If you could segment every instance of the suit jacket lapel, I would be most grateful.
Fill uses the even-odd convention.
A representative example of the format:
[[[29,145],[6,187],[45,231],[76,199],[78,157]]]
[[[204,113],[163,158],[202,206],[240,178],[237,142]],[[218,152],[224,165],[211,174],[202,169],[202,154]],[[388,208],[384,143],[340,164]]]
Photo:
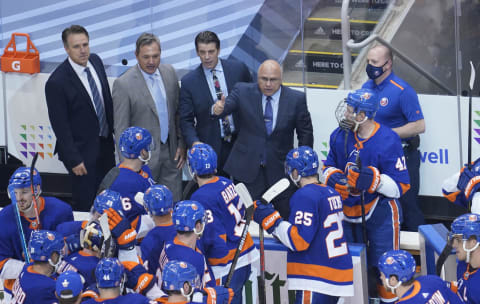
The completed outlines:
[[[78,92],[82,95],[84,95],[80,99],[85,101],[90,107],[94,114],[96,115],[96,112],[92,101],[90,96],[87,91],[82,82],[73,68],[67,58],[64,63],[65,63],[66,68],[67,72],[71,75],[67,78],[71,80],[70,81],[73,87],[75,87]]]
[[[285,96],[286,92],[285,88],[281,85],[281,92],[278,103],[278,110],[277,114],[275,127],[272,131],[273,134],[277,128],[285,119],[282,119],[287,115],[288,107],[288,101],[286,97]]]
[[[156,107],[155,102],[152,96],[145,80],[139,66],[137,65],[134,67],[136,68],[136,72],[134,75],[133,83],[131,87],[135,90],[137,90],[143,96],[145,101],[149,106],[154,113],[157,118],[159,116],[158,115]]]
[[[210,89],[208,85],[208,81],[207,80],[201,64],[197,67],[196,72],[198,73],[199,85],[199,92],[208,92],[209,100],[210,100],[210,104],[213,105],[215,101],[212,96],[211,93]]]
[[[255,112],[258,113],[257,116],[260,121],[260,122],[263,127],[263,131],[266,135],[267,133],[267,132],[264,119],[263,104],[262,106],[263,93],[259,90],[258,85],[255,84],[254,94],[253,98],[252,98],[255,104]]]
[[[171,81],[170,76],[166,71],[163,65],[161,63],[159,66],[159,71],[161,75],[163,83],[165,89],[165,93],[167,106],[168,117],[175,117],[175,113],[173,112],[172,112],[175,107],[174,101],[175,102],[173,94],[171,91],[174,86],[170,83]]]
[[[235,77],[231,77],[229,76],[236,72],[231,70],[230,71],[230,66],[227,61],[221,60],[220,59],[223,68],[224,76],[226,83],[227,87],[227,91],[230,93],[234,86],[233,79]]]

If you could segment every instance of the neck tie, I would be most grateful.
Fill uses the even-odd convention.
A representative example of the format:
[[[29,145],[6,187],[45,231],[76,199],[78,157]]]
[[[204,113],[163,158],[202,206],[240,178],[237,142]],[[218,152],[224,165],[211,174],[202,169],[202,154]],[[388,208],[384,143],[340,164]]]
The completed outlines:
[[[85,70],[90,88],[92,93],[93,101],[96,111],[97,116],[99,123],[100,131],[99,135],[104,137],[108,137],[108,126],[105,113],[104,106],[102,99],[101,99],[99,91],[93,78],[90,70],[87,66]]]
[[[223,134],[223,136],[224,140],[229,141],[231,140],[231,128],[228,116],[226,116],[221,119]],[[212,68],[212,73],[213,81],[218,101],[219,99],[220,101],[223,94],[221,90],[220,83],[216,75],[216,71]]]
[[[155,75],[149,75],[152,82],[152,94],[154,99],[158,114],[160,123],[160,129],[161,135],[160,133],[162,143],[166,143],[168,136],[169,126],[168,115],[168,111],[166,101],[162,93],[159,81],[161,80]]]
[[[267,132],[267,135],[270,135],[272,133],[273,127],[273,110],[271,102],[272,98],[271,96],[267,96],[266,99],[267,100],[264,112],[264,120]]]

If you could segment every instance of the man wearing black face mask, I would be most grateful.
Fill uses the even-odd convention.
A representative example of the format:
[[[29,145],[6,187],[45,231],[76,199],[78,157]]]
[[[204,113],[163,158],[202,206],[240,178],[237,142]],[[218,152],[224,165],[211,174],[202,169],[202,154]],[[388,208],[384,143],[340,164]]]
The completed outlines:
[[[420,142],[419,135],[425,132],[425,124],[423,115],[416,92],[409,84],[394,74],[392,69],[393,63],[393,55],[390,49],[382,45],[378,45],[370,49],[367,55],[367,66],[366,70],[369,80],[361,87],[374,90],[380,100],[380,106],[375,118],[376,121],[389,127],[399,135],[402,141],[406,163],[409,172],[411,188],[400,199],[403,211],[404,220],[403,227],[406,231],[418,231],[418,226],[424,224],[424,217],[418,205],[417,199],[419,188],[419,178],[420,154],[418,147]]]

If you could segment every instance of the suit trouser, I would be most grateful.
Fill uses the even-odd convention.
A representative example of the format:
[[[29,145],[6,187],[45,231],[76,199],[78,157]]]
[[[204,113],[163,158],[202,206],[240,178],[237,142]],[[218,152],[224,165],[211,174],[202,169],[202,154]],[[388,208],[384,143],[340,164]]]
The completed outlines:
[[[165,185],[172,193],[174,201],[175,202],[181,199],[182,195],[182,170],[177,168],[177,163],[174,159],[175,155],[170,155],[170,151],[168,142],[168,140],[166,144],[160,144],[159,170],[159,172],[152,172],[153,176],[157,176],[156,181],[159,184]]]
[[[99,145],[100,149],[96,158],[91,160],[85,159],[84,164],[87,171],[87,175],[79,176],[73,174],[73,171],[69,170],[69,173],[72,178],[72,199],[73,209],[77,211],[89,211],[92,205],[96,195],[96,193],[102,179],[111,168],[115,166],[115,158],[113,149],[112,139],[107,139],[99,136]]]

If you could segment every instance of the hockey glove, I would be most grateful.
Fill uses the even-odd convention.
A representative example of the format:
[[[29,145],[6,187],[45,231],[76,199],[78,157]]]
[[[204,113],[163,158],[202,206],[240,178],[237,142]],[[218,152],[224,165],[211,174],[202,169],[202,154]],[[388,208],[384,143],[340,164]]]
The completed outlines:
[[[272,204],[264,204],[259,201],[255,201],[254,204],[255,208],[254,217],[254,221],[261,225],[267,232],[271,234],[280,223],[283,220],[278,211],[275,210]]]
[[[144,295],[153,287],[154,283],[154,276],[148,273],[144,266],[141,264],[129,261],[121,262],[126,269],[127,281],[125,286],[131,289],[140,294]]]
[[[65,240],[66,245],[68,249],[68,254],[71,254],[80,250],[81,248],[80,241],[80,237],[78,233],[76,234],[72,234],[66,237]]]
[[[234,291],[230,288],[226,288],[222,286],[216,286],[214,287],[204,288],[204,290],[206,294],[207,299],[206,300],[206,304],[230,304],[234,295]]]
[[[371,166],[359,168],[355,166],[351,166],[348,170],[347,182],[350,187],[363,191],[364,190],[370,193],[374,193],[378,187],[380,183],[380,174],[379,170],[375,167]]]
[[[326,178],[325,183],[332,188],[334,188],[341,196],[342,200],[344,200],[348,198],[349,192],[347,184],[347,179],[346,177],[341,170],[337,169],[338,168],[330,167],[332,168],[328,168],[325,172]]]
[[[78,271],[76,267],[66,261],[62,259],[55,267],[55,272],[58,274],[60,274],[64,272],[69,270],[77,272]]]
[[[470,169],[466,166],[462,169],[457,185],[457,188],[462,191],[463,191],[467,200],[470,200],[470,196],[480,190],[480,176],[475,174],[475,172]]]
[[[135,245],[137,235],[136,230],[131,227],[130,223],[127,219],[123,217],[113,208],[105,209],[106,214],[107,212],[109,227],[113,236],[117,241],[119,249],[132,249]]]

